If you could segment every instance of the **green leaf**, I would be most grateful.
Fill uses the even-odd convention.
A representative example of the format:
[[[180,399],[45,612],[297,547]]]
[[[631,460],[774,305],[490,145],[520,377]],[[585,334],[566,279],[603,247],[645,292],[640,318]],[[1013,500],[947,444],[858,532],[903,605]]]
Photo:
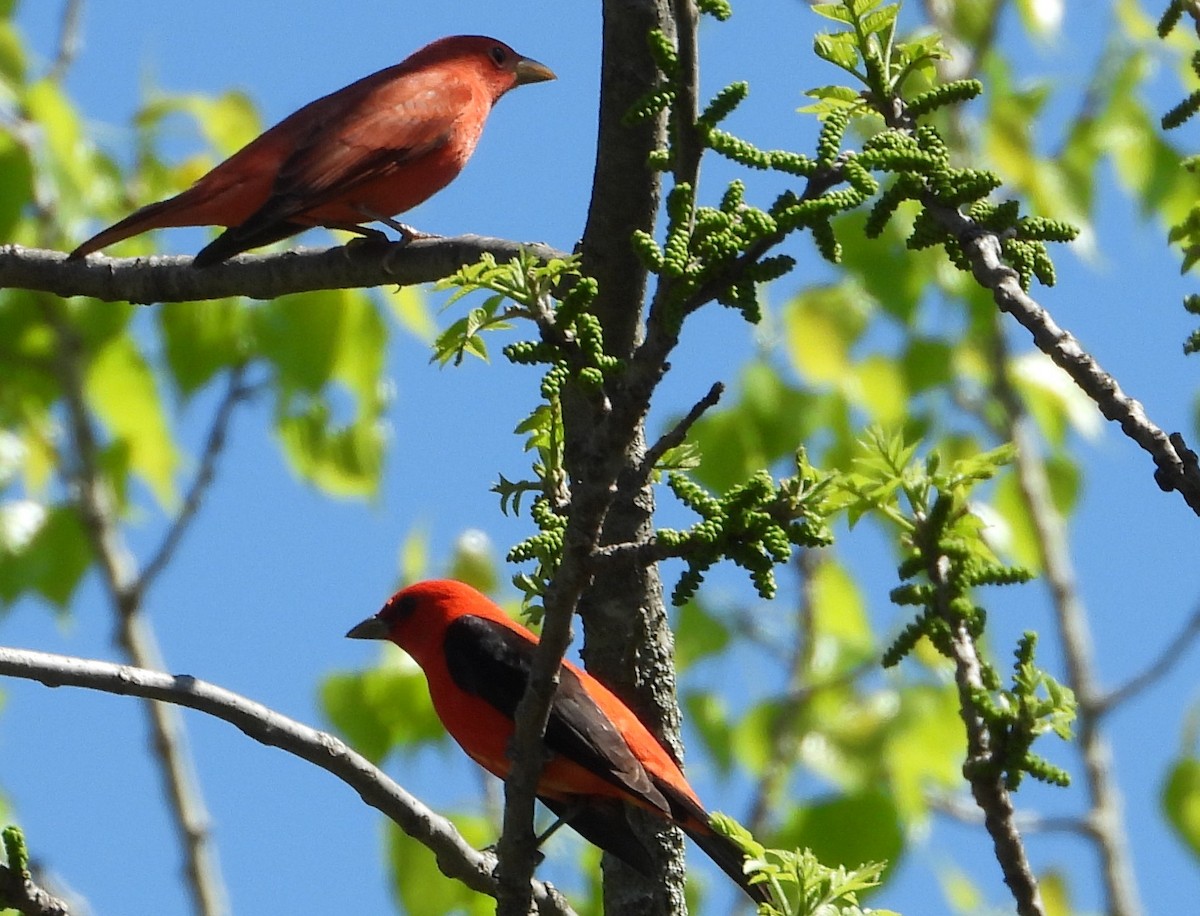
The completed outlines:
[[[1038,876],[1038,883],[1046,916],[1073,916],[1079,911],[1072,905],[1069,882],[1066,875],[1056,869],[1052,869]]]
[[[810,586],[813,611],[814,664],[812,673],[819,678],[830,676],[852,667],[875,652],[874,640],[864,601],[856,582],[847,570],[830,556],[817,565],[811,577]]]
[[[87,369],[85,381],[85,395],[90,406],[108,429],[115,440],[127,448],[130,469],[147,482],[159,503],[166,508],[173,505],[177,497],[173,478],[179,464],[179,456],[161,400],[155,375],[130,335],[123,335],[113,339],[96,353]],[[114,481],[114,485],[121,486],[121,481]]]
[[[809,288],[786,304],[783,317],[788,355],[800,376],[807,381],[837,385],[850,373],[850,348],[864,330],[867,317],[867,303],[862,296],[845,284]]]
[[[881,34],[891,29],[895,24],[900,8],[898,3],[890,4],[863,17],[861,24],[862,30],[868,34]]]
[[[378,490],[386,439],[382,425],[372,418],[361,419],[349,425],[339,426],[333,423],[329,405],[316,399],[300,410],[287,411],[277,419],[276,430],[286,457],[300,476],[333,494],[344,496],[371,496]]]
[[[0,134],[0,238],[12,241],[19,220],[33,199],[33,171],[27,148],[17,143],[10,134]],[[3,54],[2,42],[0,42],[0,60]],[[0,37],[4,29],[0,27]]]
[[[320,390],[332,377],[341,347],[343,306],[355,295],[349,291],[334,290],[296,294],[278,298],[253,311],[255,329],[262,352],[278,368],[281,384],[285,389],[314,393]]]
[[[997,482],[991,502],[1007,526],[1006,530],[998,529],[994,526],[988,529],[992,539],[1014,562],[1035,572],[1041,570],[1041,552],[1039,547],[1037,530],[1014,473],[1003,477]]]
[[[1160,801],[1166,818],[1178,837],[1196,858],[1200,860],[1200,759],[1191,755],[1178,759],[1170,768],[1162,790]]]
[[[186,398],[201,388],[219,371],[235,366],[246,359],[252,346],[251,319],[241,299],[221,299],[209,301],[162,304],[156,310],[166,363],[180,391]]]
[[[1042,431],[1053,444],[1062,446],[1067,430],[1073,431],[1095,441],[1103,429],[1103,418],[1093,403],[1074,383],[1067,374],[1051,362],[1047,356],[1035,351],[1014,359],[1010,365],[1013,379]]]
[[[906,387],[902,366],[889,356],[876,354],[867,357],[855,365],[852,378],[857,384],[856,401],[866,408],[871,422],[887,426],[899,426],[908,418],[910,411],[910,393]]]
[[[721,697],[709,692],[687,691],[681,696],[688,724],[697,730],[707,755],[720,773],[727,776],[733,771],[735,738],[732,732],[726,705]]]
[[[842,2],[831,2],[827,3],[816,3],[811,6],[812,11],[828,19],[849,25],[853,23],[853,19],[851,13]]]
[[[27,60],[23,41],[19,31],[11,21],[0,22],[0,79],[11,89],[15,91],[24,83],[27,77]]]
[[[417,526],[407,533],[398,552],[400,579],[402,583],[416,582],[427,577],[429,566],[429,536],[423,526]]]
[[[897,809],[887,794],[879,789],[868,789],[863,792],[811,801],[799,806],[771,840],[770,845],[787,848],[809,848],[823,864],[856,867],[866,862],[887,861],[890,868],[894,868],[905,847],[903,830]]]
[[[0,547],[0,600],[10,603],[31,589],[64,610],[92,560],[91,547],[77,514],[72,507],[56,506],[48,511],[32,535],[20,549],[11,550]]]
[[[765,362],[752,362],[744,369],[739,384],[738,401],[732,406],[708,414],[693,427],[692,438],[701,453],[701,463],[694,473],[697,480],[714,491],[726,491],[742,483],[753,473],[793,454],[796,444],[828,421],[827,398],[792,388],[785,383],[776,369]]]
[[[428,303],[428,298],[420,288],[415,286],[403,286],[395,289],[383,290],[385,301],[395,319],[401,328],[410,333],[419,340],[427,344],[432,344],[437,338],[437,326]]]
[[[63,92],[62,86],[56,81],[43,79],[28,85],[22,99],[29,119],[39,125],[45,164],[54,180],[46,185],[57,190],[55,203],[67,210],[81,206],[86,210],[90,200],[89,190],[95,182],[95,170],[91,154],[92,150],[86,139],[79,116]],[[64,219],[64,212],[56,212],[58,219]]]
[[[924,337],[913,337],[908,340],[901,361],[906,387],[914,394],[947,385],[953,378],[953,348],[943,340]]]
[[[424,675],[408,657],[399,655],[399,650],[385,648],[388,661],[379,667],[359,673],[330,675],[321,685],[321,701],[325,714],[353,748],[378,765],[392,750],[410,754],[423,746],[445,744],[447,735],[433,709]]]
[[[900,709],[887,734],[882,763],[889,775],[894,802],[906,821],[912,822],[927,816],[930,789],[956,790],[962,783],[961,762],[965,753],[965,741],[956,692],[952,684],[915,684],[898,691]]]
[[[390,880],[392,893],[406,916],[445,916],[452,913],[456,916],[488,916],[495,912],[495,900],[471,890],[460,881],[446,877],[440,872],[433,852],[389,822],[387,826],[387,857],[390,867]],[[484,817],[456,814],[450,818],[469,844],[478,848],[496,840],[495,829]]]
[[[184,106],[193,113],[208,143],[212,145],[220,156],[227,157],[238,151],[262,132],[262,122],[253,100],[244,92],[234,90],[222,93],[216,97],[204,96],[184,96]]]
[[[859,53],[854,37],[851,33],[819,33],[814,37],[813,46],[814,52],[823,59],[848,72],[854,72],[859,60]]]
[[[754,704],[734,725],[730,737],[736,758],[743,767],[756,776],[762,775],[771,760],[773,739],[778,730],[780,711],[779,703],[774,698]]]
[[[730,641],[730,631],[720,619],[712,615],[696,600],[689,600],[679,609],[675,628],[675,657],[677,667],[681,672],[700,659],[723,651]]]
[[[976,914],[985,909],[985,898],[983,893],[966,871],[953,864],[945,864],[938,869],[938,878],[944,896],[952,911],[963,915]]]
[[[452,557],[447,573],[448,577],[468,584],[485,594],[492,594],[500,585],[500,576],[496,558],[490,541],[486,533],[478,529],[470,529],[461,533],[455,543]]]
[[[361,291],[337,290],[283,297],[252,313],[262,352],[279,370],[281,395],[276,426],[286,455],[299,474],[333,493],[350,496],[372,495],[378,488],[385,442],[382,414],[386,406],[386,386],[382,383],[387,329],[373,301]],[[345,391],[352,395],[350,417],[335,419],[333,403],[342,404]]]

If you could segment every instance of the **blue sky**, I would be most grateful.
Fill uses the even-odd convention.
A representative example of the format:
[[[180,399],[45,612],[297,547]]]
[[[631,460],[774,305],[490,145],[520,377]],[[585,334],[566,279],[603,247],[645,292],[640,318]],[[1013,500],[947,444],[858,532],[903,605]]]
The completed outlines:
[[[439,371],[418,343],[398,333],[390,359],[398,390],[392,417],[394,443],[381,500],[372,506],[321,499],[290,476],[268,435],[269,409],[257,404],[242,414],[199,522],[148,601],[170,667],[231,688],[307,722],[321,724],[315,692],[320,675],[371,663],[373,648],[341,639],[347,627],[376,610],[396,582],[396,547],[415,526],[429,533],[436,564],[464,528],[484,527],[500,550],[526,534],[525,519],[501,519],[488,489],[498,474],[519,475],[524,459],[508,432],[528,410],[535,374],[499,363]],[[555,69],[559,81],[520,89],[500,102],[471,164],[454,184],[410,215],[413,225],[438,233],[477,232],[572,247],[583,227],[592,162],[599,53],[599,4],[502,3],[400,4],[363,0],[338,7],[312,0],[280,5],[226,0],[179,4],[128,0],[86,6],[82,49],[67,82],[99,143],[128,152],[128,119],[148,88],[207,93],[242,87],[256,99],[267,123],[448,33],[489,33]],[[102,914],[181,913],[177,846],[162,814],[140,709],[125,699],[9,681],[0,715],[0,780],[38,852]],[[313,912],[315,898],[344,912],[386,912],[389,905],[380,859],[380,818],[339,782],[299,761],[252,743],[226,724],[189,714],[187,721],[234,906],[239,912]],[[1085,596],[1093,615],[1102,676],[1111,685],[1138,671],[1192,609],[1200,575],[1190,559],[1196,521],[1180,500],[1153,485],[1150,461],[1113,428],[1084,447],[1088,491],[1072,532]],[[1035,294],[1090,347],[1163,428],[1191,432],[1195,365],[1181,357],[1180,344],[1194,323],[1177,305],[1187,288],[1157,226],[1140,221],[1129,201],[1111,191],[1100,200],[1096,229],[1099,254],[1090,264],[1059,253],[1060,286]],[[814,124],[796,113],[803,89],[837,79],[806,52],[817,19],[797,0],[742,0],[728,25],[705,24],[702,47],[707,90],[744,77],[752,91],[734,126],[762,146],[811,147]],[[1196,698],[1194,651],[1169,679],[1111,722],[1142,891],[1150,912],[1175,910],[1196,894],[1195,870],[1162,825],[1155,798],[1165,764],[1176,751],[1183,709]],[[690,326],[665,388],[661,417],[686,408],[718,378],[731,379],[757,342],[736,315],[721,310]],[[70,622],[57,621],[38,605],[23,604],[0,622],[0,643],[111,659],[112,626],[95,582],[88,583]],[[1005,898],[982,832],[939,823],[930,851],[918,851],[882,904],[910,914],[946,912],[929,872],[956,851],[995,902]],[[1074,8],[1058,45],[1032,48],[1003,33],[1034,73],[1052,77],[1068,112],[1087,82],[1101,29]],[[472,807],[480,785],[466,763],[447,778],[420,757],[390,772],[430,803]],[[1094,904],[1092,852],[1071,839],[1034,837],[1034,861],[1070,872],[1083,905]],[[1021,628],[1046,626],[1045,604],[1036,586],[997,605],[995,646],[1008,646]],[[51,54],[61,2],[25,2],[19,17],[35,53]],[[739,804],[700,767],[689,772],[708,804],[738,812]],[[895,571],[880,563],[868,593],[875,613],[894,620],[885,598]],[[829,272],[807,255],[800,272],[771,291],[778,302],[804,278]],[[184,432],[195,451],[210,397],[190,406]],[[1027,796],[1044,811],[1069,809],[1069,796],[1042,792]],[[161,234],[164,251],[194,252],[194,235]],[[154,542],[155,519],[133,533],[135,551]],[[184,155],[197,141],[183,130],[173,142]],[[748,687],[762,693],[775,686],[750,674]],[[718,189],[722,166],[705,167]]]

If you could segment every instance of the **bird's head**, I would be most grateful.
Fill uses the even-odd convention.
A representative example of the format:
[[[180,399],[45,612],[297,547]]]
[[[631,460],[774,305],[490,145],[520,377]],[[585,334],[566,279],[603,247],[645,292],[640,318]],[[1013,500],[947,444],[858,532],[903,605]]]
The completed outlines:
[[[346,634],[347,638],[390,640],[411,654],[420,664],[425,648],[438,645],[447,625],[464,614],[489,617],[502,613],[486,597],[470,586],[454,580],[428,580],[411,585],[395,593],[376,614],[353,627]]]
[[[556,75],[549,68],[537,61],[521,55],[501,41],[485,36],[451,36],[436,41],[417,52],[410,60],[444,61],[456,66],[468,66],[475,70],[491,91],[493,102],[514,86],[556,79]]]

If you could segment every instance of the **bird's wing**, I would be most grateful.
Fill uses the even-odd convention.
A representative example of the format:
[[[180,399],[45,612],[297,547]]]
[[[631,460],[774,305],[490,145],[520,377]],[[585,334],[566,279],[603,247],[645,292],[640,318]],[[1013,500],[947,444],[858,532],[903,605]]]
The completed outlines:
[[[620,732],[588,692],[577,675],[564,666],[550,712],[545,737],[545,746],[670,817],[670,806]],[[451,676],[458,687],[481,698],[511,719],[528,683],[535,644],[520,634],[486,618],[466,614],[453,622],[446,629],[444,648]]]
[[[309,105],[309,127],[298,137],[295,150],[283,161],[268,199],[242,223],[228,230],[196,255],[196,266],[214,264],[245,250],[284,238],[313,223],[303,215],[343,199],[359,186],[385,178],[449,142],[456,119],[472,93],[465,81],[447,78],[433,82],[424,70],[399,74],[383,71]],[[365,213],[348,216],[348,222],[368,221],[392,213]],[[306,114],[305,108],[291,118]]]
[[[384,70],[373,83],[362,87],[344,106],[330,106],[330,116],[315,123],[279,169],[272,195],[276,219],[282,219],[340,198],[356,186],[387,177],[403,165],[439,149],[451,139],[457,121],[475,100],[469,84],[442,71],[434,73],[419,70],[389,77]]]

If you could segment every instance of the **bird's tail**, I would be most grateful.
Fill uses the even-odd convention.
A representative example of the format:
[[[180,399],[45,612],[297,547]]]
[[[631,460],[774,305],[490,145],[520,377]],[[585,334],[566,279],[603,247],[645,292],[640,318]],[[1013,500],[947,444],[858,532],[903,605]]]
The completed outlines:
[[[740,846],[731,839],[714,831],[708,824],[703,824],[692,821],[681,825],[694,842],[733,880],[756,902],[768,902],[772,899],[766,884],[750,884],[750,876],[744,871],[745,855]]]
[[[200,223],[178,222],[183,194],[176,197],[150,204],[143,207],[82,243],[69,254],[69,259],[75,260],[120,241],[149,230],[180,225],[200,225]]]

